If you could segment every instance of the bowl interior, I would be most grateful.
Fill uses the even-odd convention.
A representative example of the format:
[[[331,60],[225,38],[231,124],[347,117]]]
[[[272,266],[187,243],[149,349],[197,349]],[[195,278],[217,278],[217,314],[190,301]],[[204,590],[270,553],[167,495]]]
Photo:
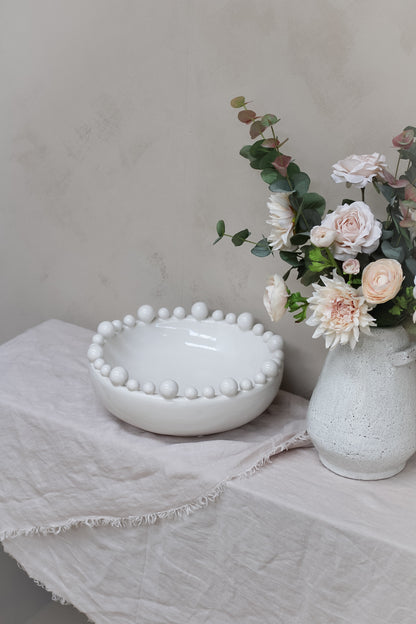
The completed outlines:
[[[255,335],[250,331],[242,331],[237,325],[209,320],[200,321],[188,317],[182,320],[171,318],[167,320],[159,320],[149,324],[139,323],[134,327],[125,329],[106,342],[104,346],[104,359],[112,366],[122,366],[127,369],[129,376],[142,382],[151,381],[157,385],[167,379],[174,379],[179,384],[179,395],[186,387],[193,386],[200,388],[210,385],[217,387],[221,381],[228,377],[232,377],[237,380],[252,378],[260,369],[270,353],[261,337]]]

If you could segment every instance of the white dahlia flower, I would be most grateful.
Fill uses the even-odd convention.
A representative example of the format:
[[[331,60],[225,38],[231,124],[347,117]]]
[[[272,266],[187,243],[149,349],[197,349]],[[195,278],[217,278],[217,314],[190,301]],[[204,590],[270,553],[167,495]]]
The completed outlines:
[[[273,227],[267,239],[273,250],[292,250],[296,248],[290,244],[290,239],[293,235],[295,213],[291,206],[289,201],[290,193],[282,192],[276,192],[271,194],[267,205],[269,209],[269,219],[265,222]]]
[[[360,332],[370,334],[370,327],[376,325],[376,321],[368,312],[370,308],[361,292],[345,282],[343,278],[334,271],[333,278],[322,277],[321,279],[324,285],[314,284],[314,293],[308,300],[309,306],[313,313],[311,317],[307,319],[306,323],[311,326],[317,326],[312,338],[325,337],[325,346],[332,349],[339,344],[344,345],[348,343],[353,350],[358,340]]]

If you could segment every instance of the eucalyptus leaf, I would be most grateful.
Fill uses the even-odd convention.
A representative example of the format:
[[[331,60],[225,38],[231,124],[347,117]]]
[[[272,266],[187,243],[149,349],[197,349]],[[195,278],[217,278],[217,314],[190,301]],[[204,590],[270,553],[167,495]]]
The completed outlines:
[[[255,158],[251,153],[251,151],[252,145],[244,145],[239,152],[240,155],[247,159],[252,160]]]
[[[261,123],[264,127],[268,127],[273,125],[277,123],[279,120],[275,115],[271,114],[265,114],[261,119]]]
[[[321,225],[321,217],[320,213],[316,210],[312,208],[307,208],[299,210],[299,215],[297,221],[297,225],[301,231],[309,231],[316,225]]]
[[[268,152],[268,148],[262,147],[263,139],[262,139],[253,143],[250,147],[250,155],[254,158],[259,158],[263,155]]]
[[[309,239],[309,234],[308,232],[302,233],[304,232],[299,232],[290,238],[290,243],[297,246],[305,244]]]
[[[273,192],[289,192],[292,190],[289,183],[287,179],[277,174],[278,178],[270,185],[269,189]]]
[[[266,238],[264,238],[257,242],[257,243],[251,250],[252,254],[258,257],[265,257],[271,254],[272,252],[269,243]]]
[[[234,98],[233,98],[230,103],[233,108],[240,108],[244,106],[245,104],[245,97],[243,96],[238,96]]]
[[[325,210],[326,202],[324,198],[320,195],[316,193],[310,192],[312,193],[305,193],[302,198],[302,202],[300,208],[304,213],[305,209],[316,211],[321,218]],[[314,225],[321,223],[315,223]]]
[[[392,202],[396,195],[396,193],[395,189],[393,189],[387,184],[381,184],[380,187],[381,192],[387,201],[390,203]]]
[[[238,232],[232,236],[232,243],[236,246],[241,246],[250,235],[250,231],[248,229],[244,229],[244,230]]]
[[[394,247],[386,240],[381,243],[381,248],[384,254],[387,258],[396,260],[401,263],[404,261],[406,255],[405,250],[401,247]]]
[[[288,252],[290,251],[281,250],[279,253],[281,259],[292,266],[293,267],[299,267],[302,263],[302,261],[298,260],[298,258],[296,252]]]
[[[278,174],[276,170],[272,168],[268,167],[261,172],[261,176],[264,182],[268,184],[272,184],[278,178]]]
[[[294,162],[292,160],[288,166],[287,170],[287,174],[290,179],[292,179],[293,176],[299,173],[300,173],[300,169],[298,165]]]
[[[409,257],[405,259],[405,264],[409,270],[413,275],[416,275],[416,259],[412,258],[413,257]]]
[[[224,220],[219,220],[217,223],[216,227],[217,233],[219,237],[223,237],[225,233],[225,224]]]
[[[348,205],[353,204],[355,200],[350,199],[346,198],[342,200],[341,205],[347,204]]]
[[[291,181],[295,191],[297,192],[299,196],[303,196],[306,192],[307,194],[310,184],[310,179],[307,174],[303,172],[299,172],[291,176]]]

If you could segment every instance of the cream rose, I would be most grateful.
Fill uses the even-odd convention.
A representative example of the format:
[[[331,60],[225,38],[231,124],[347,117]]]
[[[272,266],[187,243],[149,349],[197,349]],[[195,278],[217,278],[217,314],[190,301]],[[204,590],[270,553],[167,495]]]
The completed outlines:
[[[314,226],[310,232],[310,239],[311,243],[317,247],[330,247],[334,242],[337,234],[335,230],[328,229],[327,227],[319,226]]]
[[[267,204],[268,205],[270,219],[265,222],[273,227],[268,237],[268,240],[273,250],[292,250],[296,247],[290,244],[290,239],[293,234],[294,222],[295,214],[289,202],[290,193],[280,192],[272,193]]]
[[[271,320],[275,322],[279,321],[284,316],[287,299],[287,289],[284,281],[282,277],[276,274],[268,278],[263,299],[263,302]]]
[[[345,159],[339,161],[333,165],[333,172],[331,176],[334,181],[338,183],[345,182],[363,189],[375,177],[384,180],[384,170],[386,166],[386,160],[385,156],[377,153],[363,155],[351,155]]]
[[[403,279],[403,273],[401,264],[397,260],[391,259],[380,259],[367,265],[363,271],[362,278],[362,288],[364,297],[369,304],[375,305],[384,303],[394,298],[400,290]]]
[[[370,254],[377,249],[382,230],[382,225],[376,219],[368,205],[361,201],[358,201],[351,204],[345,204],[337,207],[335,211],[327,215],[322,222],[322,226],[336,231],[336,238],[333,255],[337,259],[342,261],[354,257],[359,253],[363,253]]]

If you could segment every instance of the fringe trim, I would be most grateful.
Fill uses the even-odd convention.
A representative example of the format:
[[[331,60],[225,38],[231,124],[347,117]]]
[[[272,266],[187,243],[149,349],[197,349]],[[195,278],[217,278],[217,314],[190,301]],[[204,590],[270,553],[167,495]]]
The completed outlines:
[[[71,605],[68,601],[51,591],[44,583],[33,577],[29,574],[25,568],[20,562],[13,558],[19,569],[21,569],[34,583],[36,585],[45,591],[51,594],[52,601],[60,603],[62,605]]]
[[[27,528],[5,530],[0,535],[0,542],[16,537],[25,536],[60,534],[74,528],[85,526],[92,528],[96,527],[109,526],[117,528],[137,527],[144,525],[152,525],[163,519],[176,519],[190,514],[205,507],[211,502],[215,502],[224,491],[228,483],[234,479],[239,479],[249,477],[253,475],[266,464],[271,463],[271,458],[275,455],[295,447],[311,446],[311,441],[306,431],[295,435],[284,443],[272,446],[268,452],[257,460],[252,467],[240,474],[228,477],[217,485],[207,494],[199,497],[193,501],[172,509],[135,516],[118,517],[106,516],[97,517],[93,516],[82,518],[72,518],[63,523]],[[61,603],[63,599],[58,596],[51,595],[53,599]]]

